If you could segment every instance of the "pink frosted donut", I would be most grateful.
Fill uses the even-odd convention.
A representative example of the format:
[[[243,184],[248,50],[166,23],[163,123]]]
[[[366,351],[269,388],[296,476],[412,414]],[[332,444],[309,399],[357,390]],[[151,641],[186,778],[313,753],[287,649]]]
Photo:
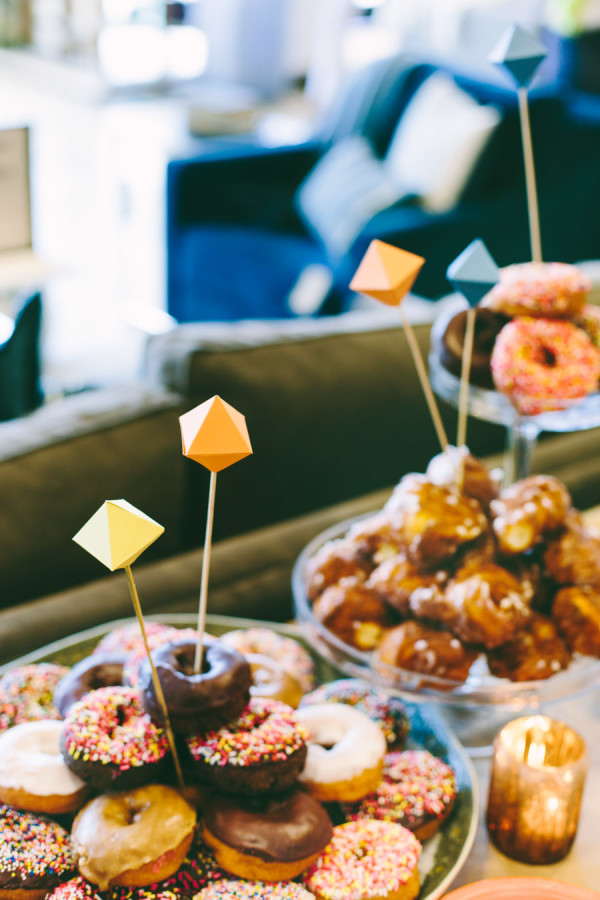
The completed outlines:
[[[0,679],[0,733],[13,726],[26,722],[43,719],[60,719],[61,715],[53,703],[54,691],[58,683],[69,672],[68,668],[50,663],[41,663],[20,666],[10,670]]]
[[[421,844],[410,831],[398,824],[373,820],[360,820],[334,827],[332,838],[315,863],[304,876],[304,884],[321,900],[369,900],[376,897],[400,896],[405,900],[412,900],[419,894],[420,882],[417,865],[421,850]]]
[[[540,318],[520,318],[508,323],[498,335],[491,358],[492,373],[497,389],[508,396],[517,410],[523,415],[533,415],[563,408],[568,401],[582,398],[597,389],[600,375],[600,354],[585,333],[570,322]]]
[[[140,627],[136,621],[117,628],[107,633],[100,641],[92,653],[121,653],[125,655],[137,650],[143,643]],[[169,640],[168,635],[177,630],[171,626],[164,624],[151,621],[145,623],[146,633],[151,647],[156,646],[152,642],[164,635],[164,640]]]
[[[501,270],[499,282],[488,295],[482,305],[509,316],[519,316],[561,318],[572,318],[580,313],[592,288],[591,280],[574,266],[568,264],[552,262],[547,263],[532,262],[508,266]]]

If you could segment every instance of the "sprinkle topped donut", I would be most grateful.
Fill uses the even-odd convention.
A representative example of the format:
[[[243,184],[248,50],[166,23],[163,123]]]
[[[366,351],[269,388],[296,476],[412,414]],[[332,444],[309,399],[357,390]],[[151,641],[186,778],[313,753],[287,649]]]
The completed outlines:
[[[592,288],[591,280],[574,266],[569,264],[553,262],[542,263],[532,262],[511,265],[501,269],[499,282],[486,297],[483,305],[509,316],[524,316],[558,318],[572,318],[581,311]]]
[[[143,771],[144,767],[156,766],[166,758],[168,751],[168,742],[165,732],[152,721],[142,708],[138,694],[134,689],[118,686],[101,688],[88,694],[72,705],[65,721],[62,743],[63,754],[68,765],[77,775],[103,791],[109,787],[121,789],[134,786],[148,780],[150,773]]]
[[[136,650],[143,641],[139,624],[136,621],[116,628],[104,636],[93,651],[95,653],[122,653],[127,654]],[[164,635],[166,640],[171,639],[167,636],[178,629],[168,625],[147,620],[145,624],[146,633],[151,647],[157,645],[152,642]]]
[[[60,719],[61,717],[53,702],[53,695],[58,682],[70,671],[66,667],[49,663],[41,663],[17,667],[7,672],[0,680],[0,732],[15,725],[30,721],[44,719]]]
[[[398,823],[409,829],[421,840],[431,837],[450,813],[456,794],[456,780],[454,770],[442,760],[422,749],[388,753],[385,759],[383,779],[376,792],[367,796],[357,805],[345,806],[345,813],[350,820],[373,819]]]
[[[260,627],[255,627],[244,630],[234,630],[223,635],[222,640],[231,645],[241,653],[261,654],[270,657],[280,663],[282,667],[299,681],[304,693],[312,690],[315,684],[314,665],[310,655],[299,642],[284,635],[279,634],[271,629]]]
[[[392,696],[383,690],[370,685],[359,679],[341,679],[320,686],[301,700],[301,707],[328,702],[343,703],[357,708],[380,726],[390,747],[398,747],[403,745],[409,729],[409,725],[404,704],[400,699]]]
[[[332,839],[315,864],[304,876],[304,881],[309,890],[323,900],[369,900],[376,897],[401,896],[407,900],[417,897],[420,886],[417,865],[421,849],[420,843],[411,832],[397,824],[372,820],[360,820],[335,827]]]
[[[314,896],[299,884],[292,882],[267,883],[256,881],[240,881],[224,880],[208,887],[195,896],[193,900],[232,900],[273,900],[314,900]]]
[[[1,804],[0,812],[0,896],[3,889],[28,891],[33,898],[40,889],[43,895],[57,885],[59,881],[73,871],[74,865],[69,835],[62,827],[46,818],[17,810],[9,806]]]

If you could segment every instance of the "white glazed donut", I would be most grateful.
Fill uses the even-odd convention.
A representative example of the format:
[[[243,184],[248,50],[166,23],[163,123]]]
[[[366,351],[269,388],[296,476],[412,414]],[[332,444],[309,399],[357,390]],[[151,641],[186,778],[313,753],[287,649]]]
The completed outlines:
[[[382,729],[363,713],[353,707],[336,703],[324,703],[300,708],[296,713],[299,721],[309,730],[311,736],[306,762],[300,778],[319,800],[326,802],[361,798],[375,790],[381,779],[386,748],[386,741]]]
[[[87,786],[69,770],[63,759],[60,746],[63,723],[55,720],[38,720],[17,725],[0,735],[0,802],[7,803],[19,809],[52,814],[74,811],[81,806],[87,794]]]

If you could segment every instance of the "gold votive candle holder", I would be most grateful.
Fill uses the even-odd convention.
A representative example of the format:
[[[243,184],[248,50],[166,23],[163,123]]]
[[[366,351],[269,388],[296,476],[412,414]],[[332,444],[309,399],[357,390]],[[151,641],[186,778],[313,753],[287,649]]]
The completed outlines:
[[[532,715],[513,720],[500,731],[494,741],[492,767],[487,810],[487,828],[493,843],[508,857],[531,864],[548,864],[562,859],[571,849],[577,830],[581,800],[588,763],[586,747],[580,735],[564,723],[541,715]]]

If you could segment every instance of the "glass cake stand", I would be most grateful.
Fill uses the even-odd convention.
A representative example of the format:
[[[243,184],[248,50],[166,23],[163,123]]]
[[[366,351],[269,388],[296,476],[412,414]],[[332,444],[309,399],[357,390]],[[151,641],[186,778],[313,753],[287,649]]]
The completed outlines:
[[[326,542],[344,536],[351,526],[368,518],[370,514],[346,520],[326,530],[312,540],[299,555],[293,570],[292,585],[296,617],[309,644],[330,664],[349,677],[360,678],[409,700],[441,705],[451,727],[472,756],[488,755],[493,738],[501,726],[516,716],[580,693],[600,684],[600,659],[575,655],[568,668],[545,680],[524,682],[514,682],[491,675],[483,656],[475,662],[466,681],[462,683],[398,668],[375,661],[372,653],[359,650],[343,642],[314,616],[306,591],[306,577],[308,561]]]
[[[542,431],[564,433],[585,430],[600,426],[600,393],[597,392],[577,401],[566,401],[562,409],[533,416],[521,416],[507,397],[497,391],[470,385],[468,397],[468,413],[474,417],[493,423],[503,425],[507,428],[507,450],[505,462],[505,484],[530,475],[532,455],[538,438]],[[429,357],[429,373],[433,389],[439,397],[457,408],[459,402],[460,378],[445,369],[432,350]],[[458,300],[456,305],[448,308],[443,315],[438,316],[432,327],[432,347],[439,346],[440,340],[450,318],[466,306]]]

